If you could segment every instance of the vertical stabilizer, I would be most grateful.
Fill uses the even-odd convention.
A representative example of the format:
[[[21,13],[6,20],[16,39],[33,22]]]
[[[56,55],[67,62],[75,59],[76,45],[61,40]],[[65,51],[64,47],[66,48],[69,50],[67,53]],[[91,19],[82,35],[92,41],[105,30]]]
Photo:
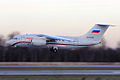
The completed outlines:
[[[93,26],[93,28],[88,31],[83,37],[84,37],[89,40],[98,41],[100,41],[105,32],[108,28],[110,25],[108,24],[95,24],[95,26]]]

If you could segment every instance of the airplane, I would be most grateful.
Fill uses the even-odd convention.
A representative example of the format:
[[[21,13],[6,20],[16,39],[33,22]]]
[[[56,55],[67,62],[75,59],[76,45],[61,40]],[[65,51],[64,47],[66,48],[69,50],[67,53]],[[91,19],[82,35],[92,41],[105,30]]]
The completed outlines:
[[[95,24],[87,33],[81,36],[76,37],[62,36],[56,36],[44,34],[31,34],[17,35],[15,36],[11,39],[7,41],[6,42],[7,45],[15,47],[31,47],[35,46],[38,47],[47,46],[51,52],[56,53],[60,48],[67,49],[74,49],[72,48],[76,49],[82,47],[86,47],[96,45],[101,43],[101,40],[104,34],[108,28],[108,27],[112,25],[108,24]]]

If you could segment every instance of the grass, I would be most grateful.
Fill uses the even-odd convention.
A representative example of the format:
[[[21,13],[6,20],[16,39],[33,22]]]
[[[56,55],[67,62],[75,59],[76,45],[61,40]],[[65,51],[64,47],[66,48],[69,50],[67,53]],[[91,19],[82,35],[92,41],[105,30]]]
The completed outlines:
[[[0,70],[120,70],[120,67],[0,67]]]
[[[111,75],[112,76],[104,75],[103,76],[95,75],[88,76],[86,75],[87,76],[79,75],[69,75],[71,76],[67,75],[61,76],[62,75],[57,76],[59,75],[55,76],[57,75],[53,75],[49,76],[0,76],[0,80],[120,80],[120,75],[115,76]]]

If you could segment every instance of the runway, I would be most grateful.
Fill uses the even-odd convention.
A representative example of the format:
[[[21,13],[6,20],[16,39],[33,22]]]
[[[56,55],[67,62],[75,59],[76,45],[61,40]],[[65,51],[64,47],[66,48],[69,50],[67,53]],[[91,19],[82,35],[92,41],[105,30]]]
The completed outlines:
[[[0,70],[0,75],[120,75],[120,70],[18,70],[20,69],[17,70]],[[107,67],[105,68],[109,67],[113,68],[112,67],[114,68],[115,67],[119,68],[120,66],[120,65],[0,65],[1,69],[3,68],[1,67],[5,68],[4,67],[8,68],[12,67],[10,68],[14,67],[12,68],[19,67],[17,68],[21,67],[25,68],[23,67],[32,67],[30,68],[35,67],[37,68],[38,67],[47,67],[45,68],[50,67],[54,67],[52,68],[57,67],[69,67],[67,68],[72,67],[72,68],[83,67]]]
[[[18,70],[16,71],[17,70],[13,71],[7,71],[1,70],[0,73],[0,75],[120,75],[120,70],[44,70],[30,71],[25,70],[23,71]]]

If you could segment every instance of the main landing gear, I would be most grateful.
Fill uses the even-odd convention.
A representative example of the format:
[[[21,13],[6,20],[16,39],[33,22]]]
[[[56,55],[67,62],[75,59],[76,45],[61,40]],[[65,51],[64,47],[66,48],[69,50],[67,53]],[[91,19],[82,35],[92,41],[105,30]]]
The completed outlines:
[[[52,47],[51,49],[50,47],[50,52],[55,53],[59,52],[58,51],[58,47]]]

